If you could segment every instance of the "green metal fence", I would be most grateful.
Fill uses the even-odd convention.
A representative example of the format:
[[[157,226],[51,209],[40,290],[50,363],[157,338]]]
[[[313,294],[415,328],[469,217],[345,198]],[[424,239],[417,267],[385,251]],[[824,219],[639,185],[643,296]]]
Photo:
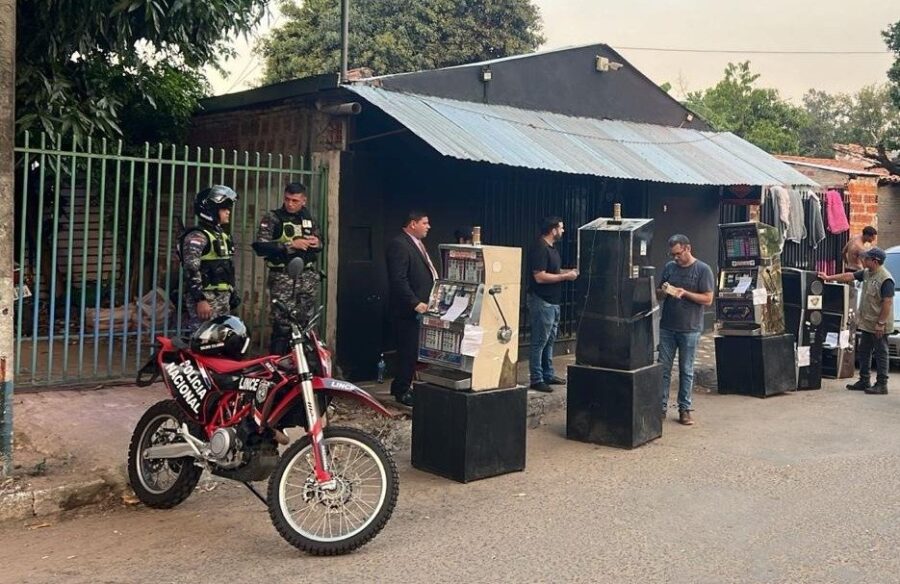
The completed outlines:
[[[192,206],[194,193],[215,183],[233,187],[240,196],[231,218],[231,231],[236,244],[235,264],[242,302],[238,312],[253,333],[255,350],[261,351],[269,332],[264,264],[250,249],[261,214],[280,205],[285,183],[299,180],[309,187],[311,208],[327,237],[325,168],[311,170],[302,159],[282,155],[145,144],[133,155],[121,141],[62,141],[56,137],[23,135],[16,149],[16,338],[15,373],[17,386],[76,385],[131,378],[149,356],[156,334],[180,335],[184,324],[182,271],[174,253],[183,224],[194,225]]]

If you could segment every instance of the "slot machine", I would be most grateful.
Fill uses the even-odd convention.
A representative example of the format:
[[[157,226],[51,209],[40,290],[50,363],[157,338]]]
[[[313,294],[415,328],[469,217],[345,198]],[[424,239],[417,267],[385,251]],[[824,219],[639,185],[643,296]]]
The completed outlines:
[[[794,334],[786,334],[785,316],[780,255],[780,236],[775,228],[760,222],[745,222],[720,225],[719,275],[716,296],[716,333],[715,343],[718,392],[764,397],[798,388],[798,365]]]
[[[644,218],[622,218],[620,204],[615,204],[613,218],[597,218],[578,229],[578,260],[579,276],[576,282],[576,305],[579,310],[575,364],[568,367],[566,438],[573,440],[626,448],[634,448],[661,436],[660,397],[662,382],[662,366],[655,362],[654,354],[658,338],[658,303],[655,295],[654,268],[650,264],[650,246],[653,236],[653,220]]]
[[[747,222],[720,225],[720,268],[716,298],[717,333],[728,336],[769,335],[785,333],[785,321],[782,292],[782,281],[778,231],[774,228],[759,222]]]
[[[419,373],[421,379],[433,384],[457,390],[479,391],[516,386],[516,365],[518,358],[519,308],[521,284],[521,248],[452,244],[443,244],[439,247],[442,263],[441,277],[434,283],[420,330],[418,359],[430,365]]]
[[[420,329],[418,360],[428,365],[418,372],[420,382],[414,385],[412,421],[411,463],[416,468],[461,482],[466,482],[525,469],[527,389],[517,383],[522,252],[520,248],[480,245],[480,229],[473,229],[473,245],[444,244],[439,246],[442,269],[439,279],[434,283]]]

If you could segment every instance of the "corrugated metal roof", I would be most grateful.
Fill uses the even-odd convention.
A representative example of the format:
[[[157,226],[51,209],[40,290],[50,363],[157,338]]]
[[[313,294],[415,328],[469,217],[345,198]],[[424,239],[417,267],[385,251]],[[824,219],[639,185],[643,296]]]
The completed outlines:
[[[815,182],[762,150],[730,133],[719,133],[621,121],[571,117],[559,114],[389,91],[366,85],[350,85],[345,87],[371,103],[399,122],[442,154],[460,159],[569,173],[683,184],[710,185],[762,185],[783,184],[816,186]]]

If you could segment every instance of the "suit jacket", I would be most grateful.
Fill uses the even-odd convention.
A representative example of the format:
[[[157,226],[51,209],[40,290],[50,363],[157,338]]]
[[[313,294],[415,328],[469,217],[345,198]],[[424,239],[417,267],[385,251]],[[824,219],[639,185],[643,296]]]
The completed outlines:
[[[415,316],[415,306],[421,302],[427,303],[429,298],[434,281],[431,271],[425,259],[409,235],[402,231],[387,244],[386,255],[390,294],[390,312],[393,317],[407,317],[411,318]]]

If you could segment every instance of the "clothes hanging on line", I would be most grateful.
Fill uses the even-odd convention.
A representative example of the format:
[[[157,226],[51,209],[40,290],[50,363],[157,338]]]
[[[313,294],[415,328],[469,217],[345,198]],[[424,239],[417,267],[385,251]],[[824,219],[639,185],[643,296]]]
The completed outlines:
[[[788,220],[785,223],[785,238],[789,241],[799,243],[807,237],[806,216],[804,208],[804,203],[800,191],[792,188],[793,189],[782,189],[787,191],[789,208]]]
[[[843,199],[841,195],[838,191],[832,189],[825,192],[825,208],[828,233],[839,234],[849,230],[850,226],[845,212]]]
[[[826,236],[821,203],[819,198],[812,190],[807,190],[805,194],[807,206],[807,219],[806,223],[807,229],[807,243],[811,248],[816,249]]]

